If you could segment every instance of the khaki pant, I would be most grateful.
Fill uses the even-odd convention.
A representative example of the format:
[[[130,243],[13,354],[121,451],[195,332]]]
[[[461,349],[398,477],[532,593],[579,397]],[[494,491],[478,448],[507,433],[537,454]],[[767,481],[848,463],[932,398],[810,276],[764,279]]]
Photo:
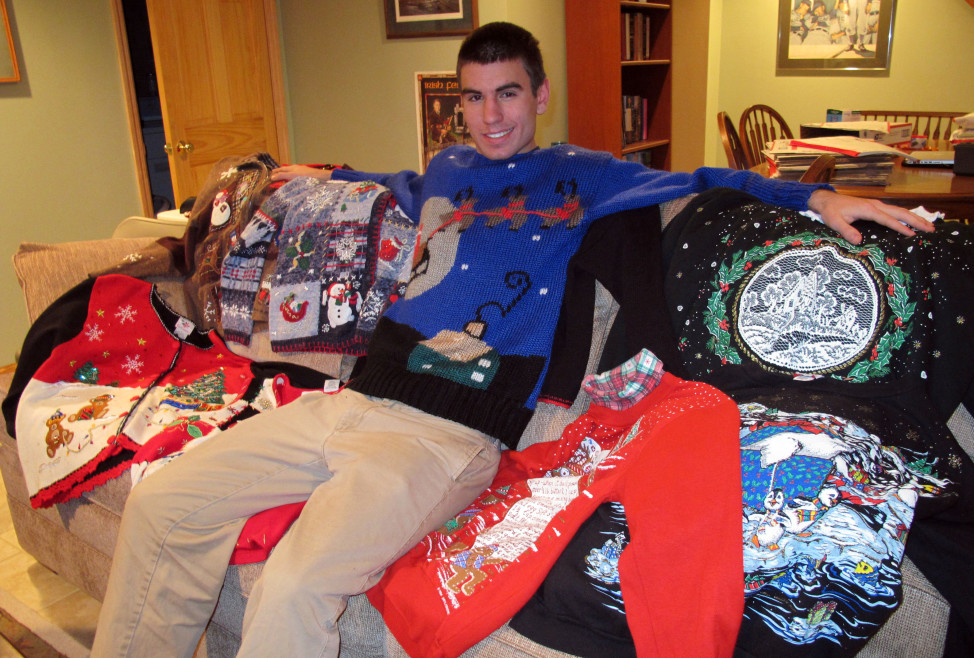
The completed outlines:
[[[272,552],[251,595],[245,615],[240,656],[335,656],[338,650],[337,622],[348,596],[361,593],[376,583],[386,566],[468,504],[491,483],[500,455],[493,441],[481,433],[396,402],[374,399],[346,390],[334,395],[309,394],[282,408],[250,418],[172,462],[133,488],[124,512],[111,573],[92,652],[92,656],[191,656],[216,604],[234,545],[248,516],[278,505],[308,500],[302,514]]]

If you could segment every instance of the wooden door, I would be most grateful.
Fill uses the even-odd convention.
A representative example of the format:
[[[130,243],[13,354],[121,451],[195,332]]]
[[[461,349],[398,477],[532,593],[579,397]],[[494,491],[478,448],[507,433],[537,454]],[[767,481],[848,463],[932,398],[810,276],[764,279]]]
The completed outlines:
[[[280,80],[280,53],[277,35],[276,9],[273,0],[146,0],[176,204],[198,193],[213,164],[225,156],[264,151],[279,160],[286,157],[283,102]]]

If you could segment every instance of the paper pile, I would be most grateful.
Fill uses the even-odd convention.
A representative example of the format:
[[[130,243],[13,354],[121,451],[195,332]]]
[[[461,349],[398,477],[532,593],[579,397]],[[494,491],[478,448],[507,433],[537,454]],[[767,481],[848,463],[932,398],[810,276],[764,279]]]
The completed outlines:
[[[817,157],[826,153],[836,157],[836,169],[831,182],[837,185],[864,185],[885,186],[897,157],[912,159],[910,154],[871,140],[848,136],[801,139],[779,139],[771,143],[764,153],[769,165],[772,177],[788,180],[798,180]]]

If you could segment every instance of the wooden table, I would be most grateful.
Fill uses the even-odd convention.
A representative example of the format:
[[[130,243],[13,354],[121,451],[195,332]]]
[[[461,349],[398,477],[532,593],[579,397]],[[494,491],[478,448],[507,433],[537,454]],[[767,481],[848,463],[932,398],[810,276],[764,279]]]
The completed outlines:
[[[886,187],[873,186],[834,185],[837,191],[851,196],[875,198],[891,204],[911,208],[923,205],[928,211],[940,211],[945,213],[947,219],[960,219],[974,224],[974,176],[955,175],[952,169],[947,168],[902,166],[901,159],[897,159]],[[768,163],[763,163],[751,169],[768,177]]]

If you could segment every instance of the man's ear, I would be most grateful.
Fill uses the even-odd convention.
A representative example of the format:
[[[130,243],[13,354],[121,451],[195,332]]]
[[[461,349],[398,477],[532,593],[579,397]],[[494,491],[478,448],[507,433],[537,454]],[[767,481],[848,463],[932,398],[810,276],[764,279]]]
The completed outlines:
[[[547,76],[539,87],[536,94],[537,104],[537,114],[540,115],[546,111],[548,103],[550,99],[550,82]]]

